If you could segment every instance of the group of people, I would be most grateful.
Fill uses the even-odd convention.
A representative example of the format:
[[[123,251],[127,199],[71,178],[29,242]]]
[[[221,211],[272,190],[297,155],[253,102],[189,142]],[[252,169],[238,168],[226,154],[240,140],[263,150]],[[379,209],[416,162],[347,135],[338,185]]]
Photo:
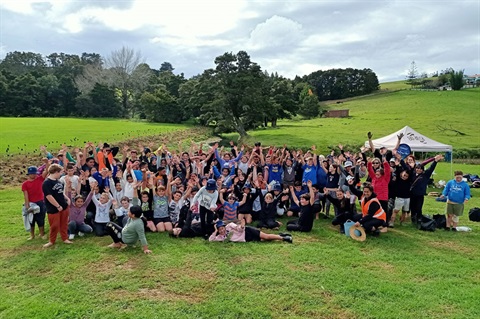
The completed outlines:
[[[32,166],[28,168],[27,179],[22,185],[24,196],[24,210],[30,215],[30,239],[35,238],[35,224],[39,229],[39,236],[45,239],[44,222],[47,214],[50,227],[49,241],[43,247],[54,246],[59,232],[63,243],[71,244],[75,237],[93,233],[97,236],[109,235],[113,240],[111,247],[120,247],[140,241],[144,252],[150,253],[144,232],[167,232],[173,237],[202,237],[211,241],[226,241],[240,242],[277,240],[292,243],[291,231],[311,232],[315,218],[330,218],[330,210],[333,209],[332,225],[339,225],[342,233],[345,221],[351,220],[362,226],[366,232],[375,235],[394,226],[399,213],[402,224],[410,211],[412,223],[421,219],[425,191],[436,165],[444,157],[440,155],[419,164],[412,155],[404,158],[395,150],[376,149],[371,142],[370,149],[362,147],[358,153],[344,150],[342,145],[327,156],[317,155],[315,145],[306,151],[272,147],[263,148],[259,142],[250,148],[236,146],[232,141],[229,149],[219,148],[218,144],[207,146],[192,144],[189,150],[170,150],[163,144],[155,150],[140,145],[138,150],[126,146],[121,149],[102,142],[97,146],[87,142],[83,150],[76,149],[71,153],[66,146],[55,155],[42,146],[45,157],[40,167]],[[456,178],[448,183],[443,194],[447,199],[448,227],[455,229],[458,218],[463,212],[463,205],[470,197],[469,188]],[[286,224],[287,233],[274,234],[264,233],[264,229],[278,230],[282,225],[278,216],[293,217]],[[370,142],[373,135],[369,132],[368,137]],[[357,214],[357,198],[360,210]],[[403,136],[398,136],[399,144]]]

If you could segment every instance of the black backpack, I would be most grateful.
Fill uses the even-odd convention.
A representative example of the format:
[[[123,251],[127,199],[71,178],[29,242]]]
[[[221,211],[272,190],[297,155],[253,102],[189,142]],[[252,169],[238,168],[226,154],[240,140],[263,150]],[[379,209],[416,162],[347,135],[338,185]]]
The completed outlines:
[[[475,207],[471,209],[470,209],[469,213],[469,217],[470,221],[480,222],[480,209],[479,207]]]

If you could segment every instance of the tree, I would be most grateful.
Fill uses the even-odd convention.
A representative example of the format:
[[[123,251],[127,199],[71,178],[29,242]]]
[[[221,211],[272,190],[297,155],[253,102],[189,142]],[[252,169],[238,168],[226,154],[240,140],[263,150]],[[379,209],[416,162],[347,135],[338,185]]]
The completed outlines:
[[[152,93],[148,92],[144,92],[141,96],[140,101],[144,108],[144,110],[147,120],[154,122],[175,123],[180,123],[183,118],[183,113],[181,108],[179,107],[175,97],[169,94],[165,87],[160,87]]]
[[[296,115],[298,108],[298,104],[295,95],[292,81],[282,77],[277,74],[273,74],[266,78],[266,91],[265,95],[268,96],[268,104],[265,110],[265,126],[267,126],[268,122],[271,122],[272,127],[276,127],[278,119],[285,118],[290,118]]]
[[[300,95],[301,102],[298,113],[306,118],[311,118],[316,117],[318,116],[320,111],[319,109],[319,105],[318,98],[313,92],[311,87],[307,86],[305,86]]]
[[[454,71],[453,68],[449,74],[450,82],[450,84],[453,90],[460,90],[464,85],[464,70],[458,71]]]
[[[163,62],[161,65],[161,66],[159,70],[161,72],[173,72],[174,69],[171,63],[169,62]]]
[[[131,93],[142,89],[148,82],[149,78],[152,74],[149,67],[143,64],[143,57],[139,51],[135,52],[134,50],[124,46],[119,50],[113,51],[110,56],[106,60],[106,65],[108,69],[107,77],[111,85],[112,85],[119,89],[123,108],[123,115],[125,116],[129,115],[133,117],[135,114],[135,110],[131,109],[130,110],[129,97],[133,95]]]
[[[412,61],[406,77],[406,83],[410,85],[413,88],[418,85],[420,84],[419,77],[419,73],[415,61]]]

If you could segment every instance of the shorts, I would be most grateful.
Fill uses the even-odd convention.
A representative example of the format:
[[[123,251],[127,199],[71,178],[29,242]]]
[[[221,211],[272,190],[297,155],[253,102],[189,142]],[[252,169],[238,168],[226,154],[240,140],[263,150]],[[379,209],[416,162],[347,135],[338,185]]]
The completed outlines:
[[[245,240],[246,242],[257,241],[261,241],[260,234],[260,230],[257,229],[249,226],[246,226],[245,229]]]
[[[46,207],[43,201],[38,201],[40,202],[35,202],[40,208],[40,212],[35,214],[33,214],[33,219],[31,225],[31,227],[33,227],[35,223],[36,225],[37,223],[38,227],[44,227],[45,223],[46,211]]]
[[[154,225],[156,225],[161,222],[165,223],[169,222],[170,223],[172,222],[170,218],[171,217],[166,217],[162,218],[154,218],[153,221]]]
[[[395,199],[394,210],[400,211],[401,210],[405,212],[409,211],[410,209],[410,198],[397,198]]]
[[[446,213],[449,215],[462,216],[463,214],[464,208],[464,204],[461,204],[447,203],[446,209]]]

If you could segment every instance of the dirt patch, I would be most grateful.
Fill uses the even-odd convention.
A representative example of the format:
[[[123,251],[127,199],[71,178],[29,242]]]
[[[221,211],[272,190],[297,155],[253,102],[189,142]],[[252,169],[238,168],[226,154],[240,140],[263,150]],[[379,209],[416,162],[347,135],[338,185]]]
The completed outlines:
[[[460,245],[459,246],[457,242],[445,241],[432,241],[428,242],[428,245],[434,248],[439,248],[443,249],[450,250],[453,252],[457,253],[459,252],[463,254],[474,254],[475,250],[469,247],[464,246]]]
[[[204,142],[206,144],[217,141],[217,139],[212,139],[208,128],[199,127],[194,128],[164,133],[157,135],[145,136],[137,137],[117,142],[111,142],[112,146],[117,146],[121,149],[126,145],[133,149],[137,149],[141,146],[148,147],[155,149],[164,143],[171,151],[177,151],[180,147],[184,150],[189,150],[192,140],[196,143]],[[26,174],[28,166],[33,165],[41,166],[43,155],[37,150],[31,153],[15,154],[5,154],[0,157],[0,190],[8,187],[21,185],[26,179]],[[74,148],[81,145],[68,145],[71,154],[75,158]],[[53,149],[48,150],[54,154],[61,148]],[[121,151],[118,156],[121,157]]]

